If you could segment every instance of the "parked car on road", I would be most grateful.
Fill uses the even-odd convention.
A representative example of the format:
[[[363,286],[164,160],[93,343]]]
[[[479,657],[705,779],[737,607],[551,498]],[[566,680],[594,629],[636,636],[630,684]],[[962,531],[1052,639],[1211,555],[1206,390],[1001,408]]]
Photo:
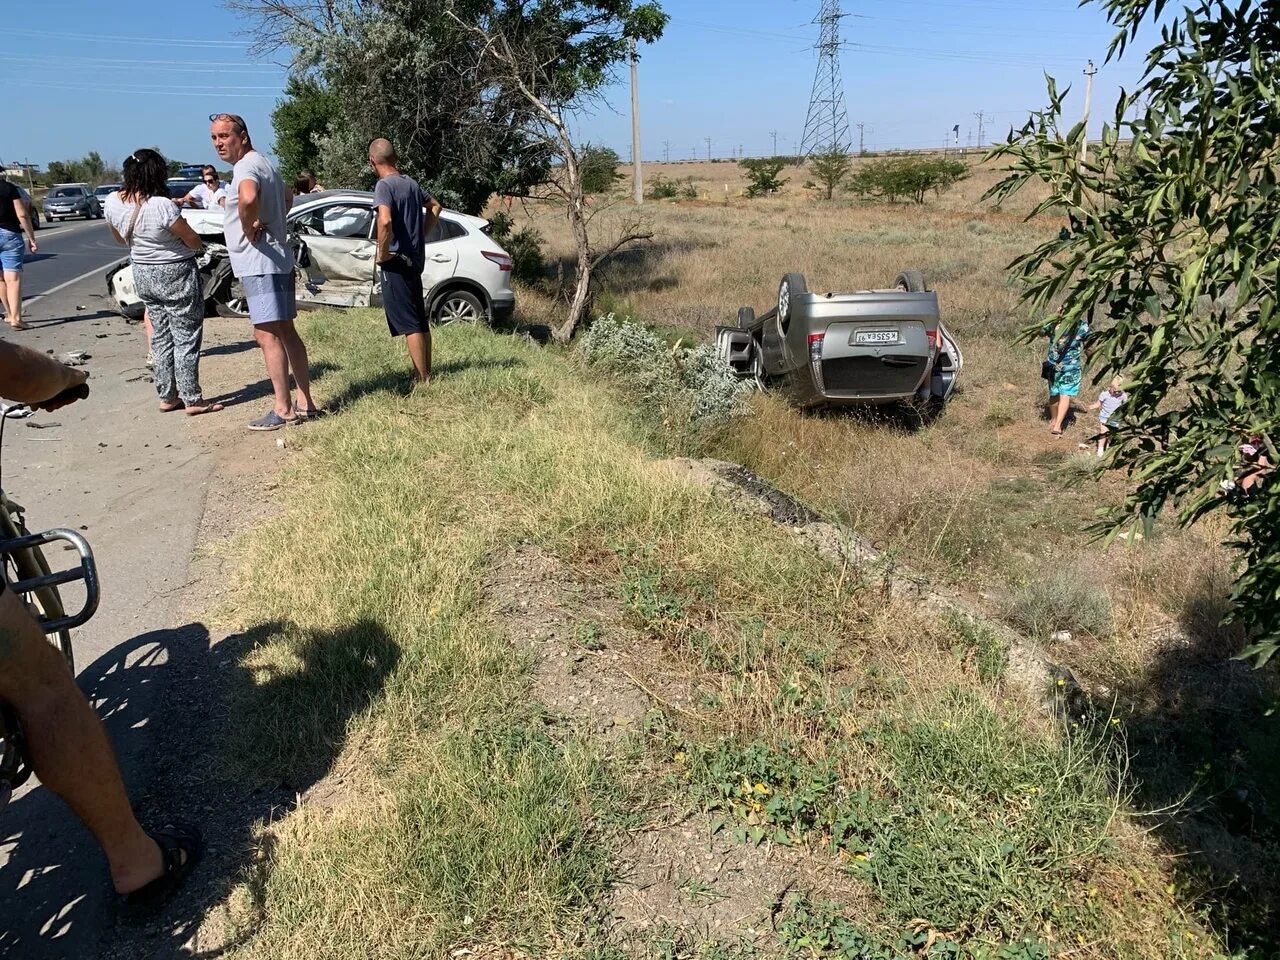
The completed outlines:
[[[923,412],[937,412],[951,398],[964,362],[959,345],[941,321],[937,293],[928,289],[919,271],[905,271],[890,289],[821,294],[809,292],[804,276],[790,272],[780,282],[777,306],[759,318],[750,306],[740,309],[737,325],[716,327],[718,353],[741,376],[754,378],[762,387],[781,386],[803,407],[833,407],[909,403]]]
[[[185,196],[202,183],[197,179],[194,180],[186,178],[175,177],[167,179],[166,184],[171,199],[179,199]]]
[[[14,184],[27,208],[28,214],[32,223],[33,230],[40,230],[41,220],[39,209],[28,192],[19,185]]]
[[[44,212],[46,220],[53,221],[76,217],[87,219],[101,219],[103,214],[101,205],[87,184],[61,184],[52,186],[44,201]]]
[[[286,217],[290,243],[297,255],[296,294],[300,308],[381,306],[376,257],[375,208],[371,191],[332,190],[299,198]],[[446,323],[460,320],[506,322],[514,314],[515,296],[510,281],[513,258],[488,235],[488,221],[446,209],[427,240],[427,260],[423,274],[426,308],[433,322]],[[182,215],[208,245],[200,264],[208,310],[223,316],[247,317],[247,306],[240,283],[233,277],[223,244],[223,210],[184,210]],[[136,294],[127,259],[110,267],[106,278],[111,300],[126,317],[141,317],[142,305]]]

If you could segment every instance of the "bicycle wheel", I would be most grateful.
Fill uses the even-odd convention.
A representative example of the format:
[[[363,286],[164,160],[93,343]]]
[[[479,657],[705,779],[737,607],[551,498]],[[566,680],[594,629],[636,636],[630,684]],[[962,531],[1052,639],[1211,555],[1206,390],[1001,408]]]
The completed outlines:
[[[4,575],[9,582],[47,575],[52,571],[38,546],[13,551],[4,557]],[[56,586],[40,587],[25,596],[26,602],[38,620],[58,619],[66,615]],[[0,541],[29,535],[21,508],[0,494]],[[74,657],[69,630],[62,630],[48,636],[49,640],[64,657],[74,675]]]

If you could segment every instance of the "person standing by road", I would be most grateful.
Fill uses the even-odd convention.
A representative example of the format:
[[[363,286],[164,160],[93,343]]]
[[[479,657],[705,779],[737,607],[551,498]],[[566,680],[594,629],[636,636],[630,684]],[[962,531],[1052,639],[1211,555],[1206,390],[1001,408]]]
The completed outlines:
[[[123,187],[108,197],[104,213],[116,241],[129,246],[134,282],[151,324],[150,352],[161,412],[184,409],[189,416],[222,410],[222,405],[205,401],[199,381],[199,357],[202,343],[204,316],[203,284],[196,264],[196,255],[204,246],[167,194],[167,162],[157,151],[144,148],[136,151],[123,162]]]
[[[1052,436],[1062,437],[1070,413],[1072,400],[1079,395],[1081,389],[1087,339],[1091,332],[1089,318],[1081,317],[1075,326],[1059,335],[1058,329],[1049,329],[1050,344],[1043,368],[1045,378],[1049,380],[1050,392],[1049,408]]]
[[[27,739],[33,769],[43,785],[62,799],[90,830],[107,857],[114,889],[129,901],[150,906],[164,900],[180,886],[199,860],[205,846],[197,828],[175,823],[147,833],[133,812],[107,733],[77,684],[60,653],[50,644],[22,601],[0,578],[0,698],[16,711]],[[72,392],[84,384],[88,374],[31,350],[0,340],[0,396],[50,411],[75,401]]]
[[[216,168],[211,165],[204,165],[201,170],[202,183],[197,186],[185,196],[175,202],[180,206],[188,206],[193,208],[210,210],[225,207],[226,195],[230,185],[219,180]]]
[[[6,179],[0,178],[0,301],[4,307],[6,321],[13,330],[29,329],[22,319],[21,279],[26,251],[36,253],[38,248],[26,203],[17,187]]]
[[[425,239],[434,227],[442,209],[441,205],[414,180],[398,172],[396,151],[387,139],[372,140],[367,158],[379,177],[374,193],[377,216],[377,263],[381,270],[381,291],[388,326],[393,337],[404,336],[413,367],[415,386],[428,386],[431,378],[431,333],[425,305],[422,275],[425,265]]]
[[[286,217],[292,194],[272,164],[254,149],[244,120],[235,114],[211,114],[211,137],[219,158],[234,164],[233,179],[226,201],[224,230],[232,271],[242,283],[256,340],[261,349],[274,394],[274,409],[248,425],[251,430],[269,432],[320,414],[311,396],[307,350],[294,325],[297,313],[294,282],[295,256],[286,241]],[[295,409],[290,386],[290,372],[303,402]]]

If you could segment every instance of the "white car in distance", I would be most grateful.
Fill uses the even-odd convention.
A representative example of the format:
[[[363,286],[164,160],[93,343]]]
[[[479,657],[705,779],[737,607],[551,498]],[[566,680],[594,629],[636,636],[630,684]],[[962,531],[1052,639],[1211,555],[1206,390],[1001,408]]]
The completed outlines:
[[[287,217],[289,240],[300,260],[294,275],[299,309],[381,306],[379,272],[376,263],[376,214],[371,191],[333,190],[298,198]],[[512,257],[488,235],[489,221],[446,209],[427,240],[423,284],[428,315],[437,325],[457,321],[509,322],[515,310],[515,295],[511,285]],[[212,313],[232,317],[248,316],[242,288],[232,275],[224,248],[222,210],[184,210],[182,215],[208,244],[200,262],[206,301]],[[143,309],[135,289],[127,259],[109,268],[107,283],[111,299],[125,317],[139,318]]]

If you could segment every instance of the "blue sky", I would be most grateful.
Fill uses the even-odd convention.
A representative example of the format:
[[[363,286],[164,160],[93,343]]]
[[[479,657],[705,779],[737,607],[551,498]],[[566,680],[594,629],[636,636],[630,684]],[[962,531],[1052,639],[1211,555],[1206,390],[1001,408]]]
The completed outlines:
[[[80,156],[93,148],[115,162],[140,145],[157,145],[170,157],[194,163],[215,159],[207,145],[207,115],[217,110],[244,114],[260,146],[270,148],[270,113],[285,80],[283,65],[248,59],[248,26],[215,2],[177,15],[171,0],[134,0],[127,4],[103,4],[94,0],[50,0],[6,10],[0,37],[0,79],[6,91],[7,119],[0,140],[0,160],[39,162]],[[863,122],[867,149],[936,146],[957,122],[964,142],[977,137],[977,111],[987,114],[987,140],[999,138],[1044,101],[1044,71],[1074,86],[1068,109],[1077,117],[1083,103],[1083,68],[1090,57],[1098,63],[1093,128],[1111,111],[1118,88],[1135,84],[1147,44],[1139,43],[1120,64],[1102,65],[1113,32],[1096,6],[1079,7],[1067,0],[845,0],[843,78],[851,123]],[[775,130],[779,152],[794,151],[803,129],[814,72],[819,0],[665,0],[672,21],[663,40],[644,50],[640,74],[645,160],[705,158],[709,136],[713,155],[771,153]],[[606,103],[578,121],[580,135],[630,156],[629,93],[623,84],[610,90]]]

